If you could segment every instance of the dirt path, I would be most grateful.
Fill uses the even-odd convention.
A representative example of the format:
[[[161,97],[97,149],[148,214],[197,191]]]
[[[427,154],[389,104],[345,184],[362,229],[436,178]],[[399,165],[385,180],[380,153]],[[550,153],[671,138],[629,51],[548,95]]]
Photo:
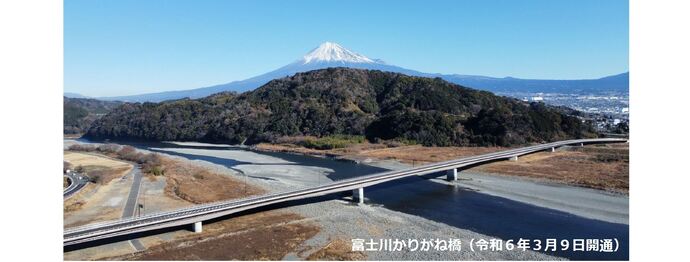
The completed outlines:
[[[63,216],[65,227],[72,227],[100,221],[114,220],[120,218],[124,207],[125,201],[124,196],[129,192],[131,185],[131,180],[120,179],[130,172],[134,168],[131,164],[93,155],[71,152],[65,152],[64,158],[75,166],[82,166],[87,174],[98,171],[105,174],[101,183],[91,183],[79,193],[64,203],[65,207]]]

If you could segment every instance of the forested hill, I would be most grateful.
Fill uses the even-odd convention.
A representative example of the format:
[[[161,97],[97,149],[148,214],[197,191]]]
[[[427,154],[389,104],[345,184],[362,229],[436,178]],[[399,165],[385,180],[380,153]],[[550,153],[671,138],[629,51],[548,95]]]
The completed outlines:
[[[439,146],[460,145],[495,145],[506,146],[565,139],[595,136],[593,128],[565,111],[539,103],[528,103],[464,87],[439,79],[415,77],[381,71],[343,68],[330,68],[302,73],[272,81],[253,91],[240,94],[222,93],[199,99],[188,99],[158,103],[126,103],[94,122],[85,137],[95,139],[200,141],[230,143],[251,143],[275,141],[278,137],[309,135],[318,137],[337,134],[364,135],[371,141],[395,139]]]
[[[111,101],[104,101],[86,98],[72,98],[64,96],[63,99],[63,130],[64,134],[80,134],[86,132],[93,121],[104,115],[114,108],[118,107],[123,102]]]

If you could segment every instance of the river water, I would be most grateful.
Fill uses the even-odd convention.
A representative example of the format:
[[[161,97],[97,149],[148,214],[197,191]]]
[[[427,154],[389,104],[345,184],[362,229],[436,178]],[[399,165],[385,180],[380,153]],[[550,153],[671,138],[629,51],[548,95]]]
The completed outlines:
[[[379,205],[389,209],[410,214],[456,227],[503,239],[539,239],[543,243],[549,238],[556,238],[559,243],[563,240],[568,240],[571,246],[574,239],[617,239],[620,244],[618,251],[613,253],[585,251],[572,251],[572,246],[567,250],[543,252],[547,254],[575,260],[627,260],[629,255],[629,224],[625,223],[616,223],[575,215],[571,213],[481,192],[471,188],[462,186],[462,180],[452,184],[440,182],[432,178],[443,174],[431,175],[420,177],[409,177],[365,188],[366,204]],[[345,161],[284,153],[251,151],[247,149],[228,146],[195,146],[163,143],[140,143],[131,145],[149,150],[183,157],[192,160],[202,160],[240,171],[265,170],[251,173],[251,177],[261,177],[267,179],[276,179],[276,174],[293,166],[304,167],[322,171],[328,179],[322,179],[312,176],[304,184],[312,185],[386,171],[387,169]],[[254,161],[252,157],[244,158],[245,155],[257,155],[271,159],[276,159],[281,162],[261,161]],[[334,195],[333,198],[342,198],[342,195]],[[208,154],[216,151],[224,154]]]

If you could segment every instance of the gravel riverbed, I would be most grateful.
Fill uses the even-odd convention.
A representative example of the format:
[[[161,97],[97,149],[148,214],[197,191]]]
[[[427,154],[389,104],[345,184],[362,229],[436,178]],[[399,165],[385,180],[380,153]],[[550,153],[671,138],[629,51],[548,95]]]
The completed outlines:
[[[301,201],[299,205],[286,206],[279,209],[302,215],[307,221],[319,224],[321,231],[282,259],[289,260],[301,260],[337,239],[350,243],[352,239],[394,240],[459,239],[463,248],[459,251],[410,251],[405,248],[401,251],[364,251],[364,255],[370,260],[561,260],[565,259],[538,252],[515,249],[510,251],[471,251],[469,245],[471,240],[499,238],[475,232],[472,227],[459,227],[407,213],[396,211],[366,200],[367,192],[365,188],[365,204],[354,204],[345,193],[341,196],[319,198],[315,201]],[[547,182],[485,174],[462,172],[460,181],[450,182],[432,178],[431,182],[499,197],[597,220],[628,225],[628,197],[595,190],[560,185]],[[222,150],[195,143],[190,146],[149,148],[153,151],[207,168],[217,173],[228,175],[271,192],[283,192],[330,182],[328,175],[335,171],[328,168],[295,163],[277,156],[249,150]],[[361,163],[387,169],[408,169],[409,165],[390,160],[382,161],[367,159]]]
[[[402,240],[415,239],[420,241],[424,239],[460,239],[462,248],[460,251],[395,251],[364,251],[368,260],[558,260],[559,258],[536,252],[516,250],[497,252],[488,251],[482,252],[469,250],[469,244],[472,239],[491,239],[492,237],[401,212],[390,210],[382,206],[373,204],[356,204],[343,198],[285,207],[284,210],[297,213],[321,225],[321,232],[304,243],[300,253],[312,253],[337,238],[343,239],[349,242],[353,239],[361,239],[378,241],[382,239]],[[333,171],[325,168],[295,165],[285,160],[250,151],[224,151],[201,149],[177,148],[156,148],[155,151],[163,153],[167,152],[172,153],[171,157],[181,154],[227,158],[242,162],[232,168],[202,160],[190,160],[217,172],[236,177],[272,192],[286,191],[330,181],[326,175]],[[403,168],[405,165],[385,161],[378,163],[369,163],[390,168]],[[298,254],[289,254],[285,259],[301,259]]]

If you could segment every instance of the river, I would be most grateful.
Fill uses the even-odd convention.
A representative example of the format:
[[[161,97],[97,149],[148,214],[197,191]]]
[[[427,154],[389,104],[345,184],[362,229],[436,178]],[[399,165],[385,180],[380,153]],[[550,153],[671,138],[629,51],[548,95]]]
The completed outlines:
[[[448,183],[434,177],[442,174],[405,178],[365,188],[366,204],[376,205],[471,231],[504,239],[537,239],[544,241],[549,238],[569,241],[571,245],[574,239],[617,239],[620,245],[617,252],[572,251],[572,246],[567,250],[549,251],[544,253],[575,260],[627,260],[629,255],[628,198],[597,191],[557,185],[542,185],[524,181],[471,174],[461,172],[459,181]],[[202,160],[221,165],[244,173],[250,177],[282,181],[296,188],[386,171],[388,169],[346,161],[284,153],[251,151],[247,149],[229,146],[213,146],[161,143],[138,143],[133,145],[140,148],[178,156],[193,160]],[[517,183],[507,190],[501,188],[512,183]],[[335,199],[343,196],[334,194]]]

